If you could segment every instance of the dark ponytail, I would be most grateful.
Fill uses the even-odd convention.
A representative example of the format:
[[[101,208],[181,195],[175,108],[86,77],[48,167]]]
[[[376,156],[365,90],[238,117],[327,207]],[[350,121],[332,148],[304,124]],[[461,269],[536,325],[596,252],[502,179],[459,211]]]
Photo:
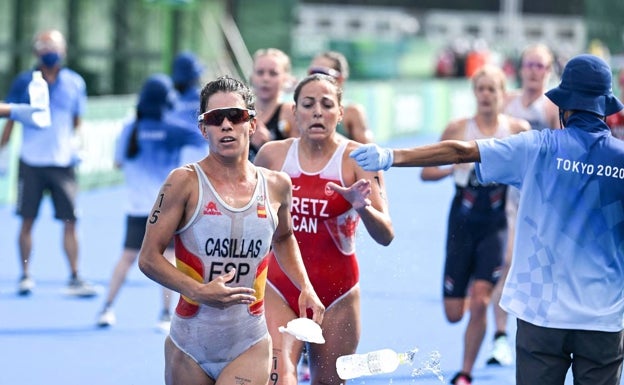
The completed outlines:
[[[140,148],[139,149],[138,136],[138,128],[140,117],[137,111],[137,116],[133,125],[132,130],[126,150],[126,158],[131,159],[135,158],[139,152]]]

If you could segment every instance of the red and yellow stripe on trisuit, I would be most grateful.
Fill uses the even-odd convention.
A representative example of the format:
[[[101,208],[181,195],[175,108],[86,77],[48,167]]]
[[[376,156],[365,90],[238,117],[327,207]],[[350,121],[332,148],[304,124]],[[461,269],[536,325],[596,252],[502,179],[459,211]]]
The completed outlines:
[[[199,282],[203,282],[204,272],[204,268],[200,259],[186,249],[180,240],[176,234],[175,240],[176,268],[188,276]],[[182,317],[191,317],[195,315],[199,308],[199,304],[185,296],[181,295],[176,310],[177,314]]]
[[[253,288],[255,292],[256,301],[249,305],[249,312],[254,315],[259,315],[263,314],[264,310],[264,300],[268,269],[268,264],[269,260],[268,256],[265,256],[258,266],[256,272],[253,284]]]
[[[260,218],[266,218],[267,216],[266,205],[265,207],[264,203],[258,203],[257,206],[257,217]]]

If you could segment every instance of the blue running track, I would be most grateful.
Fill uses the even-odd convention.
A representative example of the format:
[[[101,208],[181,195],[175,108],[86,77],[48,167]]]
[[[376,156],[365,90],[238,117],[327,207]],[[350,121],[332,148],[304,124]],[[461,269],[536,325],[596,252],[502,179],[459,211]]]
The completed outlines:
[[[107,283],[121,250],[124,227],[124,194],[121,186],[82,192],[78,197],[83,219],[79,222],[81,275],[102,287],[102,294],[92,299],[67,298],[62,292],[68,280],[68,266],[61,247],[61,225],[53,220],[51,204],[46,200],[34,231],[31,270],[36,286],[31,297],[20,297],[15,294],[19,272],[17,242],[18,221],[12,206],[0,206],[0,256],[4,267],[0,271],[0,385],[39,385],[46,384],[79,385],[142,385],[163,383],[163,335],[155,328],[160,309],[160,289],[136,268],[132,270],[116,301],[117,326],[99,330],[94,323],[101,308]],[[358,352],[389,348],[399,351],[419,349],[414,366],[403,366],[393,373],[351,380],[350,384],[382,385],[399,384],[429,385],[446,384],[461,366],[463,335],[467,318],[456,324],[448,324],[443,313],[441,287],[447,215],[453,187],[451,179],[433,183],[422,183],[419,169],[396,168],[386,172],[387,191],[396,237],[389,247],[376,245],[360,225],[357,247],[361,270],[363,333]],[[486,365],[493,332],[491,318],[488,331],[473,373],[475,385],[514,385],[515,367],[492,367]],[[424,136],[393,141],[389,145],[399,147],[435,141],[435,137]],[[515,330],[515,320],[510,319],[511,343]],[[431,357],[440,357],[439,368],[431,364]]]

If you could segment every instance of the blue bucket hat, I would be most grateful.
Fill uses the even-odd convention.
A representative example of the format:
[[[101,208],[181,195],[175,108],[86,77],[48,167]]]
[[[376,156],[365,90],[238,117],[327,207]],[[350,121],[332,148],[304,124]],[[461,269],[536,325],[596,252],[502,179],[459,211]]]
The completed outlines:
[[[161,118],[166,111],[172,108],[176,100],[176,94],[171,79],[166,74],[155,74],[148,77],[144,82],[141,89],[137,106],[137,111],[144,117]]]
[[[197,80],[203,72],[204,68],[195,55],[190,52],[180,52],[174,59],[172,66],[172,79],[175,84],[180,84],[184,85],[189,84]]]
[[[587,54],[583,54],[574,57],[565,65],[559,86],[546,92],[547,97],[562,110],[575,110],[591,112],[601,116],[607,116],[622,110],[624,106],[612,93],[612,77],[611,70],[607,63],[597,56]]]

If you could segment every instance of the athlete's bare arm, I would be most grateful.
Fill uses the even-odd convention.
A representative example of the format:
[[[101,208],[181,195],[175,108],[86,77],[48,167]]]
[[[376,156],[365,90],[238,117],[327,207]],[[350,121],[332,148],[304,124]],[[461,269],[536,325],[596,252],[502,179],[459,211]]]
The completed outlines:
[[[359,104],[350,104],[344,107],[344,112],[343,123],[348,134],[352,140],[361,143],[368,143],[372,142],[372,135],[367,125],[365,111],[363,106]]]
[[[449,140],[445,140],[434,144],[427,145],[406,149],[394,149],[394,167],[418,167],[447,165],[461,163],[480,162],[480,153],[476,141]]]
[[[266,168],[270,170],[281,170],[286,154],[294,139],[286,139],[284,140],[267,142],[258,152],[254,160],[254,165]]]
[[[441,135],[440,141],[447,140],[461,140],[464,136],[467,119],[463,118],[462,119],[456,120],[449,123]],[[443,167],[434,166],[430,167],[424,167],[421,172],[421,179],[425,181],[437,181],[451,175],[453,172],[453,167]]]
[[[280,124],[286,125],[285,129],[288,137],[299,137],[300,133],[295,121],[293,109],[294,109],[294,102],[285,102],[282,106],[280,113]]]
[[[510,130],[512,134],[516,134],[522,132],[531,130],[531,127],[529,122],[524,119],[515,118],[515,117],[508,116],[510,128]]]

